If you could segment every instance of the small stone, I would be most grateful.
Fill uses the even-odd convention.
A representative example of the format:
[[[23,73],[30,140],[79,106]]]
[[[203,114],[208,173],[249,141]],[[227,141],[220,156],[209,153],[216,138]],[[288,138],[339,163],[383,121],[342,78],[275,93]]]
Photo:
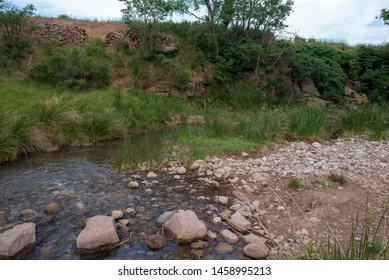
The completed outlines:
[[[222,220],[220,217],[214,217],[212,221],[213,225],[217,225],[221,224]]]
[[[244,255],[250,258],[255,259],[263,259],[266,257],[270,250],[269,249],[264,243],[250,243],[243,248],[243,251]]]
[[[238,183],[239,179],[238,177],[234,177],[234,178],[229,180],[231,184],[235,184]]]
[[[232,214],[231,211],[227,210],[224,211],[218,214],[222,219],[222,220],[226,220],[230,219]]]
[[[147,178],[156,178],[159,176],[157,174],[153,172],[149,172],[147,175]]]
[[[230,231],[231,230],[225,229],[220,232],[222,236],[228,243],[233,244],[237,243],[239,241],[239,237],[235,234]]]
[[[316,142],[314,142],[313,144],[312,142],[312,146],[317,149],[323,148],[322,147],[322,145],[320,143]]]
[[[159,250],[163,248],[167,245],[167,241],[166,240],[163,236],[159,235],[151,235],[146,238],[146,243],[149,248],[153,250]]]
[[[199,241],[192,243],[191,246],[192,249],[205,249],[207,247],[208,243],[208,242],[200,240]]]
[[[244,152],[243,151],[241,155],[243,156],[241,157],[248,157],[250,155],[248,153]]]
[[[175,175],[174,178],[176,180],[180,180],[181,178],[181,176],[179,175]]]
[[[241,204],[235,204],[230,207],[229,208],[230,210],[235,211],[239,209],[240,207],[241,209]]]
[[[233,246],[230,244],[226,242],[222,242],[220,243],[215,247],[215,251],[218,253],[232,253],[233,251]]]
[[[253,243],[264,243],[266,242],[266,238],[260,237],[256,235],[252,234],[248,234],[248,235],[243,236],[243,240],[246,244]]]
[[[204,250],[192,249],[191,252],[192,255],[196,257],[201,258],[205,256],[205,252]]]
[[[310,217],[309,220],[309,222],[314,223],[316,223],[321,222],[319,221],[321,220],[316,217]]]
[[[120,219],[119,222],[120,224],[126,226],[130,223],[128,219]]]
[[[207,237],[212,240],[216,239],[217,237],[216,233],[212,232],[213,231],[208,231],[207,233]]]
[[[136,211],[134,208],[128,208],[125,210],[125,214],[128,215],[134,214]]]
[[[132,182],[128,183],[128,187],[131,188],[138,188],[139,187],[139,183],[136,181],[130,181]]]
[[[186,174],[187,171],[185,167],[180,167],[176,169],[176,173],[179,175],[183,175]]]
[[[48,214],[51,213],[57,213],[60,209],[60,205],[57,203],[54,202],[49,204],[44,208],[44,213]]]
[[[277,211],[286,211],[286,208],[283,206],[278,206]]]
[[[115,220],[119,219],[123,217],[123,212],[119,210],[116,210],[112,211],[111,215]]]
[[[218,197],[219,203],[220,203],[224,205],[226,205],[228,202],[228,198],[224,196],[220,196]]]

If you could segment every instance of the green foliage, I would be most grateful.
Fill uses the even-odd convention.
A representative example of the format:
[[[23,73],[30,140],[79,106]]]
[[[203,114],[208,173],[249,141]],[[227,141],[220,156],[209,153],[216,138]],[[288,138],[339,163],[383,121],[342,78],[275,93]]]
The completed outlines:
[[[284,55],[287,60],[292,71],[292,79],[298,83],[302,83],[307,76],[312,79],[315,85],[324,97],[336,102],[341,102],[347,79],[347,77],[343,69],[349,67],[352,63],[352,56],[351,56],[333,48],[323,44],[310,44],[297,42],[290,45]]]
[[[101,88],[107,86],[110,80],[109,71],[109,57],[105,52],[105,47],[103,42],[99,41],[95,41],[82,45],[64,49],[58,49],[41,58],[32,70],[31,75],[32,79],[39,82],[66,88],[78,90],[83,90],[89,88]]]
[[[291,179],[288,183],[288,187],[292,189],[298,191],[296,190],[301,190],[305,188],[304,184],[300,181],[299,180],[294,178],[295,179]]]
[[[0,54],[4,55],[9,60],[14,60],[19,61],[24,58],[27,54],[31,53],[31,43],[29,37],[29,32],[32,30],[33,26],[29,19],[34,13],[35,7],[30,4],[21,9],[9,1],[0,1],[0,30],[2,37],[3,44],[0,49]],[[6,64],[6,61],[0,61],[1,64]]]
[[[173,71],[173,74],[172,83],[175,88],[182,90],[186,90],[190,88],[190,86],[191,74],[189,70],[184,67],[184,66],[161,54],[158,58],[161,64],[167,66],[168,68],[169,69]]]
[[[326,134],[326,121],[330,112],[328,109],[317,107],[307,107],[303,108],[296,108],[291,110],[289,114],[289,131],[290,129],[289,135],[290,137],[300,139],[316,139],[322,137]]]
[[[350,109],[344,114],[342,122],[345,130],[361,133],[368,131],[371,132],[374,139],[382,139],[388,137],[389,121],[389,116],[388,105],[381,105],[375,104],[368,106],[362,106],[355,108]]]
[[[388,25],[389,27],[389,9],[383,9],[381,10],[380,19],[382,19],[384,21],[385,25]]]
[[[338,183],[342,185],[347,182],[346,181],[346,180],[344,176],[340,174],[332,173],[330,173],[329,178],[332,182]]]

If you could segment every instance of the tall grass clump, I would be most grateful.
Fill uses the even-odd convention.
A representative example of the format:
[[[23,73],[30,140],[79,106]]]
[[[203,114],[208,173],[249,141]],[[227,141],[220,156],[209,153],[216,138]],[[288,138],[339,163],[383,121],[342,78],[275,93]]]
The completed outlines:
[[[0,119],[0,162],[7,161],[15,160],[18,155],[25,155],[34,153],[39,151],[39,144],[35,138],[34,134],[29,126],[28,121],[21,118],[12,112],[5,112]]]
[[[288,110],[289,122],[289,126],[290,136],[295,139],[316,139],[325,136],[326,132],[326,124],[327,118],[330,113],[329,109],[319,107],[311,106],[309,107],[296,108]]]
[[[239,126],[241,130],[241,134],[247,139],[258,141],[272,141],[280,138],[284,138],[286,132],[287,126],[288,117],[283,107],[278,109],[268,110],[263,110],[256,113],[245,118],[241,121]]]
[[[69,107],[65,103],[60,97],[50,97],[41,103],[36,107],[38,107],[35,111],[38,122],[42,123],[56,126],[57,125],[64,125],[74,123],[76,123],[80,118],[77,112]]]
[[[367,131],[371,133],[371,136],[375,139],[383,139],[388,137],[389,121],[389,105],[381,105],[375,104],[373,105],[368,105],[350,109],[346,111],[345,115],[343,117],[343,123],[344,129],[350,131],[359,133],[363,133]]]

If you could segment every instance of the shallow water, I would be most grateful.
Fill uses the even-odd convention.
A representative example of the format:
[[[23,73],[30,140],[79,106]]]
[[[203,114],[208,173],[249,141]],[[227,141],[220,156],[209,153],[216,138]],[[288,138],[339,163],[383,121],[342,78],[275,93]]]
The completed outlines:
[[[108,215],[114,210],[136,209],[136,213],[123,218],[130,220],[129,231],[122,228],[117,229],[121,241],[129,240],[110,252],[87,258],[108,259],[197,259],[191,253],[190,246],[179,246],[170,238],[166,247],[158,251],[151,250],[144,244],[144,237],[152,234],[163,233],[156,221],[159,215],[168,210],[182,209],[195,211],[199,218],[206,222],[208,229],[217,232],[221,230],[221,226],[212,226],[212,214],[223,211],[222,207],[214,204],[212,200],[200,201],[196,198],[203,196],[211,198],[215,195],[227,194],[221,181],[221,187],[204,186],[195,175],[189,172],[180,180],[176,180],[166,172],[153,171],[158,174],[158,183],[148,188],[141,182],[153,180],[146,179],[147,172],[136,172],[129,174],[123,174],[117,171],[122,146],[120,141],[111,141],[103,144],[87,147],[68,148],[56,153],[39,155],[0,166],[0,214],[7,218],[9,225],[32,221],[37,224],[37,245],[17,258],[22,259],[82,259],[76,248],[76,238],[85,226],[85,219],[97,215]],[[232,254],[219,254],[213,250],[222,240],[218,239],[209,243],[205,251],[205,259],[239,259],[243,257],[241,252],[242,244],[238,243]],[[137,135],[130,139],[130,144],[136,147],[142,143],[158,146],[166,132],[157,132],[150,134]],[[61,210],[55,214],[45,214],[42,209],[52,201],[61,204]],[[140,185],[138,189],[127,188],[129,177],[135,176]],[[206,213],[212,209],[211,204],[217,207],[210,213]],[[174,189],[178,186],[185,186],[183,188]]]

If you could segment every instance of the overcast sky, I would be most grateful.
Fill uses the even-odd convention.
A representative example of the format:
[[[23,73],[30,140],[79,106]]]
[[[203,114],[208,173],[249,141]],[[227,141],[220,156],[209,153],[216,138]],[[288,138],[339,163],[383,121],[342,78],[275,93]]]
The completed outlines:
[[[375,17],[379,15],[382,8],[389,8],[388,0],[294,0],[293,12],[286,22],[289,26],[288,30],[292,32],[298,32],[298,35],[307,38],[313,37],[319,39],[342,40],[346,41],[351,44],[366,43],[372,43],[377,44],[389,41],[389,27],[384,25],[382,20],[376,20]],[[13,0],[18,5],[23,6],[27,3],[32,3],[36,8],[39,15],[54,17],[63,14],[79,18],[102,19],[120,19],[123,4],[117,0]]]

